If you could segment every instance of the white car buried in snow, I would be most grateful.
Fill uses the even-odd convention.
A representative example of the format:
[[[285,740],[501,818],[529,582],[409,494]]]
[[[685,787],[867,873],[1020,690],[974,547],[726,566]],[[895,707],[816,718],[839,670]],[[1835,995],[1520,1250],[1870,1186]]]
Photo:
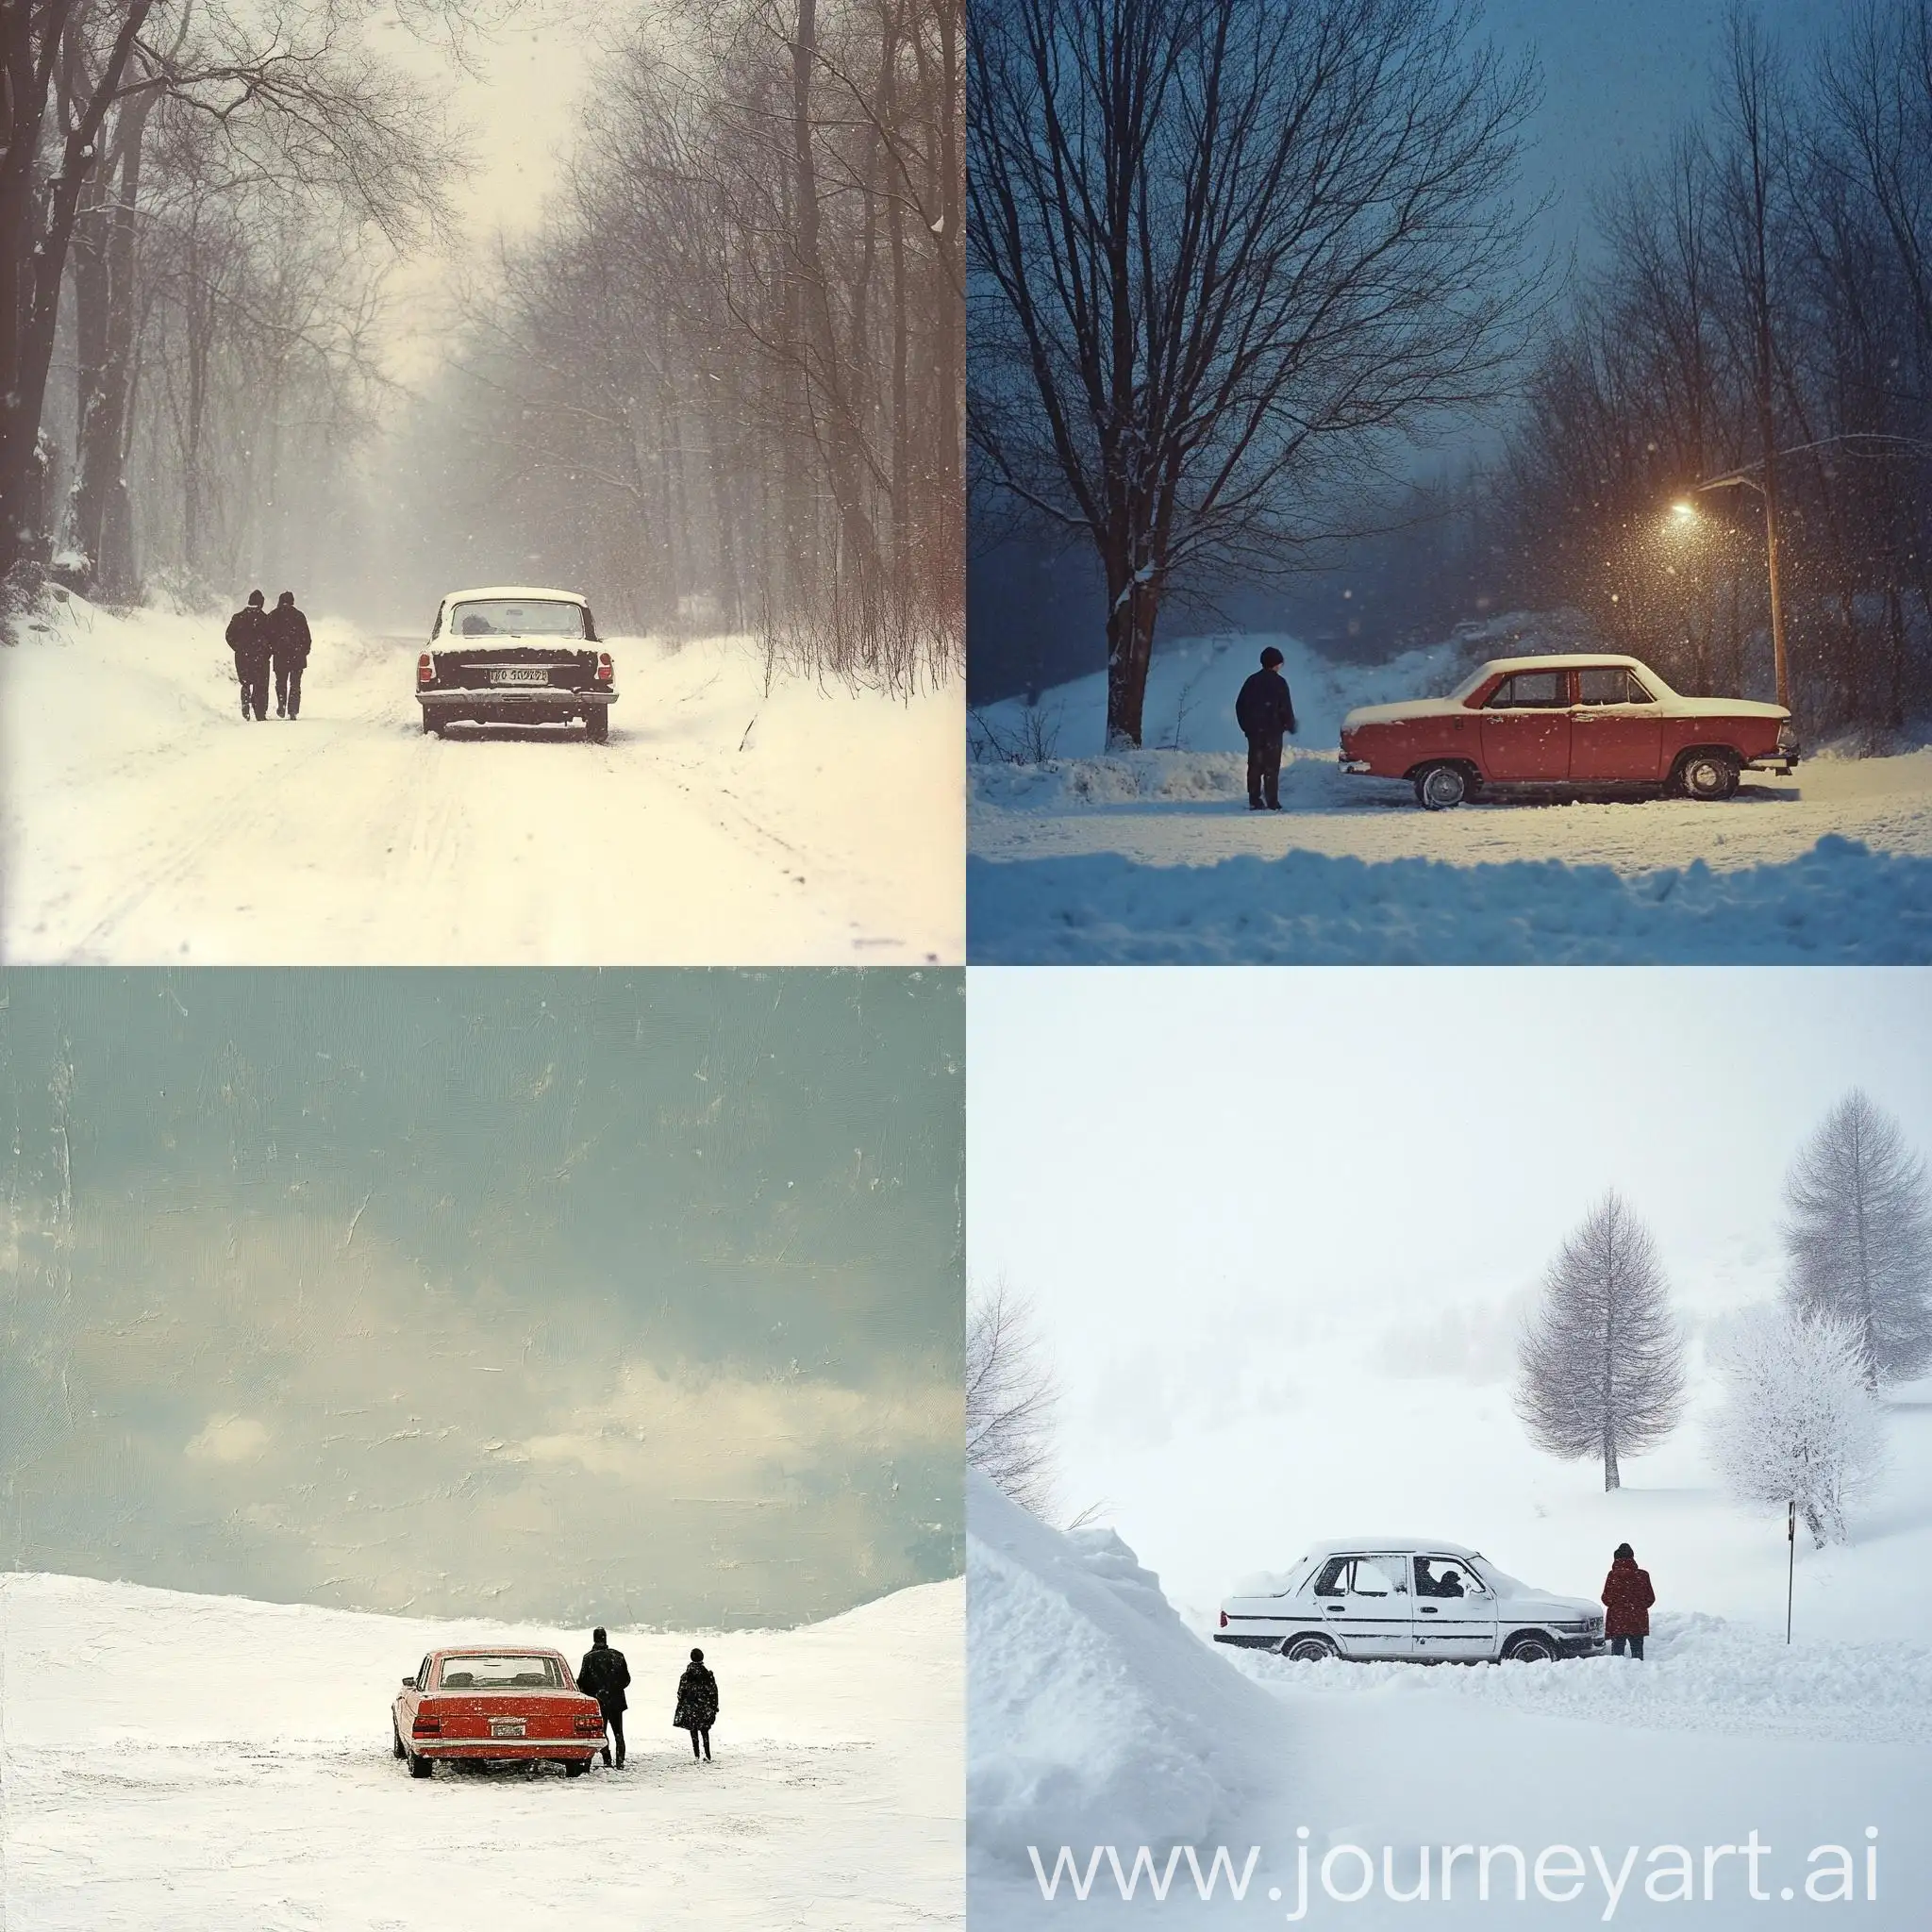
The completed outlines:
[[[1500,1571],[1478,1553],[1453,1543],[1366,1537],[1317,1545],[1274,1586],[1227,1599],[1221,1608],[1216,1642],[1266,1649],[1294,1660],[1349,1659],[1537,1661],[1601,1654],[1606,1648],[1602,1606],[1533,1589]]]

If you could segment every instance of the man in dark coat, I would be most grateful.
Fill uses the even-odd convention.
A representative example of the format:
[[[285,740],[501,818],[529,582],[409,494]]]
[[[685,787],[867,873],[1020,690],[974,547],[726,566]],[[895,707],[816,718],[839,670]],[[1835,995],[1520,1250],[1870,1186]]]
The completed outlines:
[[[624,1768],[625,1752],[623,1719],[627,1704],[625,1692],[630,1679],[624,1654],[608,1646],[606,1630],[600,1626],[593,1631],[591,1649],[584,1655],[577,1676],[578,1689],[598,1701],[609,1736],[602,1750],[604,1764],[612,1765],[611,1739],[615,1745],[615,1768]]]
[[[226,641],[234,655],[243,719],[265,720],[271,645],[261,591],[256,590],[250,592],[246,605],[230,619],[225,633]]]
[[[1278,785],[1284,734],[1296,732],[1297,724],[1289,686],[1277,668],[1285,661],[1279,650],[1271,645],[1260,653],[1260,670],[1247,677],[1236,701],[1236,719],[1247,741],[1249,808],[1279,810]]]
[[[702,1648],[692,1648],[690,1661],[680,1678],[674,1718],[675,1726],[689,1731],[691,1738],[694,1760],[701,1755],[706,1762],[711,1758],[709,1733],[719,1709],[719,1693],[715,1676],[705,1664]]]
[[[281,591],[275,609],[264,619],[271,644],[277,714],[291,719],[299,717],[302,677],[311,649],[311,638],[306,616],[296,606],[292,591]]]
[[[1638,1566],[1629,1543],[1618,1544],[1600,1599],[1607,1607],[1606,1629],[1613,1655],[1628,1654],[1638,1660],[1642,1660],[1644,1641],[1649,1631],[1649,1610],[1657,1599],[1647,1572]]]

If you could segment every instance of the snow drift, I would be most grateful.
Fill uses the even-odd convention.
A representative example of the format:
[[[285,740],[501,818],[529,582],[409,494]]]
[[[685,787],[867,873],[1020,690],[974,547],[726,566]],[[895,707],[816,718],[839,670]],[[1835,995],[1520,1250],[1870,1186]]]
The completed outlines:
[[[1038,1844],[1050,1864],[1058,1844],[1230,1842],[1244,1817],[1272,1786],[1286,1728],[1272,1702],[1190,1631],[1129,1548],[1108,1529],[1057,1532],[1024,1511],[975,1471],[968,1476],[969,1718],[967,1804],[974,1857],[1025,1871],[1028,1846]]]

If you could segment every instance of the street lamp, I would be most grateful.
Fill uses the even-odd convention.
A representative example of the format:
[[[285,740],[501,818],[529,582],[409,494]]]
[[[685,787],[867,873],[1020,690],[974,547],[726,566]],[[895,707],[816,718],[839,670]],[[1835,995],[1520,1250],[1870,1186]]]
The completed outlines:
[[[1724,488],[1740,487],[1755,491],[1763,502],[1769,597],[1776,704],[1789,710],[1790,707],[1780,573],[1775,494],[1767,482],[1750,474],[1751,469],[1767,467],[1758,463],[1693,485],[1693,493]],[[1674,514],[1695,513],[1693,507],[1687,502],[1674,506]]]

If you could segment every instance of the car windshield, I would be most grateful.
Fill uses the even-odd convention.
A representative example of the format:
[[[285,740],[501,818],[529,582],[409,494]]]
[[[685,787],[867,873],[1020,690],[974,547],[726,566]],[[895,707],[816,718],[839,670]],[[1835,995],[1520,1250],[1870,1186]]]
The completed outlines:
[[[557,599],[490,598],[465,601],[453,606],[449,619],[449,633],[457,639],[555,637],[582,641],[592,637],[585,607]]]
[[[446,1658],[441,1665],[439,1688],[443,1690],[490,1691],[555,1690],[562,1688],[562,1673],[557,1659],[541,1656],[480,1655]]]
[[[1473,695],[1489,675],[1488,664],[1476,666],[1448,695],[1448,700],[1454,702],[1463,702]]]

